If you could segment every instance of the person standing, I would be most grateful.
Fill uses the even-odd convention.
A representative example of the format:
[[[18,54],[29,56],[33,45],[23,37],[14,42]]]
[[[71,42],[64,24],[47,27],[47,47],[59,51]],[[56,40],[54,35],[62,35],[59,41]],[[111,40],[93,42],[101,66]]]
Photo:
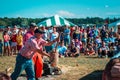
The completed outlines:
[[[16,39],[17,35],[15,31],[14,30],[11,36],[11,55],[16,54],[17,48],[17,43]]]
[[[44,32],[41,30],[37,29],[33,32],[35,33],[33,37],[32,37],[26,41],[24,47],[21,49],[16,58],[16,63],[14,71],[11,76],[12,80],[16,80],[23,70],[25,70],[26,74],[27,74],[28,80],[35,80],[35,73],[33,67],[34,69],[32,62],[32,58],[36,51],[37,52],[40,54],[50,57],[50,55],[43,51],[42,48],[44,46],[49,46],[56,42],[57,41],[59,41],[59,37],[54,40],[50,42],[48,42],[42,39],[42,36]]]
[[[23,39],[22,32],[20,31],[18,31],[18,33],[16,37],[17,45],[17,49],[19,53],[20,48],[21,49],[23,45]]]
[[[3,53],[2,48],[3,50],[2,46],[3,47],[2,39],[0,39],[0,52],[1,56]]]
[[[26,41],[34,35],[34,32],[37,26],[35,23],[32,23],[31,22],[30,27],[28,31],[28,33],[27,31],[23,38],[23,43],[24,45]]]
[[[32,58],[33,64],[34,62],[35,75],[36,80],[40,77],[42,76],[43,63],[42,60],[42,55],[37,52],[36,51]],[[35,23],[31,23],[30,26],[29,31],[28,29],[28,33],[27,31],[23,38],[23,44],[26,44],[24,43],[34,35],[34,31],[37,29],[37,25]],[[42,37],[43,37],[43,36],[42,35]]]
[[[50,41],[52,41],[58,37],[59,35],[60,34],[56,31],[56,27],[53,27],[53,31],[50,37]],[[51,47],[51,52],[53,48],[54,49],[57,43],[54,43]]]
[[[6,55],[10,56],[10,50],[11,52],[10,48],[10,45],[9,40],[10,42],[10,37],[7,32],[8,31],[4,31],[3,34],[4,46],[4,54],[2,55]],[[7,50],[7,54],[6,52]]]
[[[42,26],[42,30],[46,33],[43,34],[43,38],[44,40],[48,40],[48,30],[44,27],[46,26]]]
[[[64,32],[64,42],[65,46],[71,45],[70,44],[70,28],[69,30],[68,26],[66,26]]]

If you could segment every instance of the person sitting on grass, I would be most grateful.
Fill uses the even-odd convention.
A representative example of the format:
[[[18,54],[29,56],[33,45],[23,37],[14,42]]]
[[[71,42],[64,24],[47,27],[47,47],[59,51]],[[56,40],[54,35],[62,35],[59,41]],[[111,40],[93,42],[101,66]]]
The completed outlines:
[[[81,51],[83,47],[82,44],[82,42],[77,38],[74,40],[75,46],[76,47]]]
[[[60,42],[60,44],[57,49],[57,50],[59,54],[60,59],[62,57],[66,57],[66,54],[67,48],[68,47],[64,46],[64,42],[62,42],[64,41]]]
[[[103,40],[102,45],[98,51],[98,57],[101,57],[105,56],[107,58],[108,57],[108,53],[109,49],[107,45],[106,47],[106,44]]]
[[[66,56],[73,57],[78,57],[80,55],[79,50],[76,46],[75,48],[75,43],[73,42],[70,43],[72,44],[68,46],[68,50],[66,54]]]
[[[93,45],[90,43],[89,43],[87,48],[86,49],[85,53],[83,54],[88,55],[94,55],[95,53],[94,48],[93,50]]]

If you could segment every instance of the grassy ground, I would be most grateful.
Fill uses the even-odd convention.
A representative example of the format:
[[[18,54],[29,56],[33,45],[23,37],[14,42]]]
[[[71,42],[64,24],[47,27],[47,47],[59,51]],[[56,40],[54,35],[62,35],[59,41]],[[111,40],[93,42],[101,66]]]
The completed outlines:
[[[68,58],[60,59],[60,64],[64,65],[65,67],[66,65],[66,69],[70,69],[64,74],[60,75],[57,79],[58,80],[101,80],[102,72],[104,69],[106,64],[109,60],[110,59],[106,59],[102,58],[103,59],[98,58],[95,56],[90,56],[92,57],[86,56],[81,56],[77,58]]]
[[[109,59],[102,58],[98,58],[95,56],[81,56],[77,58],[60,58],[59,65],[60,69],[61,68],[63,72],[63,74],[58,76],[54,76],[54,79],[51,80],[101,80],[101,76],[102,72],[103,71],[106,64],[109,60]],[[6,68],[11,67],[12,67],[12,71],[11,72],[13,71],[15,62],[15,57],[17,56],[8,56],[10,57],[4,56],[6,57],[0,57],[0,72],[4,72]]]

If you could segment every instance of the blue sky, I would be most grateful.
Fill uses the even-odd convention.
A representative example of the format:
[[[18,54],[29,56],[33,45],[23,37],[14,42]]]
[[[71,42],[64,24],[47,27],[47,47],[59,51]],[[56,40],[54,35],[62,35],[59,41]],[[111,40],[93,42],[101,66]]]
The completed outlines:
[[[111,18],[116,17],[120,17],[120,0],[1,0],[0,3],[0,17],[18,17],[35,18],[40,18],[52,16],[56,14],[57,14],[63,17],[70,18],[78,18],[95,17],[100,17],[104,18],[109,17]]]

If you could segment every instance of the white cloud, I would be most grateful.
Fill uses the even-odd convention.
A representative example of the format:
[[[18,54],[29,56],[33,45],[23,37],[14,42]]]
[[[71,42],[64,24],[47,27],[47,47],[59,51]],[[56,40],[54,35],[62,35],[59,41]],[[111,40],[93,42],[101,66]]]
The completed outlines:
[[[113,12],[107,12],[106,15],[119,15],[119,13]]]
[[[114,12],[108,12],[107,11],[106,16],[111,17],[120,17],[120,13]]]
[[[53,14],[43,13],[42,16],[44,17],[48,17],[53,16]]]
[[[110,5],[105,5],[105,8],[108,8],[109,6]]]
[[[87,10],[90,10],[90,8],[87,8]]]
[[[58,11],[54,12],[56,13],[42,13],[41,16],[44,17],[48,17],[56,15],[56,14],[60,16],[65,17],[71,18],[76,17],[76,15],[70,12],[62,10]]]
[[[67,11],[61,10],[56,12],[58,13],[57,14],[61,16],[68,17],[75,17],[75,14]]]

